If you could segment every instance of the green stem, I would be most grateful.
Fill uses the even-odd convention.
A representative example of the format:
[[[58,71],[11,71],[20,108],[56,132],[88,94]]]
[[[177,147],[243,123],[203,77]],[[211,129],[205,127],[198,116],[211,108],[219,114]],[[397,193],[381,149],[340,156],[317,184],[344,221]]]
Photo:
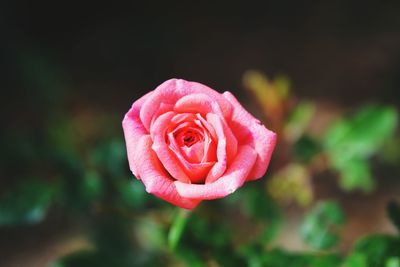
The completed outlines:
[[[175,250],[180,240],[182,234],[184,230],[190,214],[190,211],[188,210],[178,208],[178,209],[174,218],[168,234],[168,245],[171,251]]]

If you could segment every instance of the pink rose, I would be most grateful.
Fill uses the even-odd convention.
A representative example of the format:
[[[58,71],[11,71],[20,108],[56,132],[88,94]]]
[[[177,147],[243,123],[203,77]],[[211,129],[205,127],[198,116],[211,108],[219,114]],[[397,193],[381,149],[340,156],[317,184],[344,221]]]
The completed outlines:
[[[262,177],[266,171],[276,142],[276,134],[265,127],[242,107],[235,97],[229,91],[221,94],[206,86],[199,83],[176,79],[171,79],[158,86],[155,90],[150,92],[133,103],[132,107],[125,116],[122,123],[125,137],[130,168],[134,175],[144,183],[147,191],[173,204],[186,209],[191,209],[198,205],[200,201],[221,198],[232,193],[247,181],[254,180]]]

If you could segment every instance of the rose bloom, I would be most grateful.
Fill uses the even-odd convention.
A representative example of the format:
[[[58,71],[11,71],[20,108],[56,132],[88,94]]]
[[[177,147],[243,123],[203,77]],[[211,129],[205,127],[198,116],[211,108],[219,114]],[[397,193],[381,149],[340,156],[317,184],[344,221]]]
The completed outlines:
[[[171,79],[161,84],[154,90],[134,102],[131,108],[125,116],[122,123],[127,147],[127,154],[131,171],[145,185],[146,191],[182,208],[191,209],[198,205],[201,201],[222,198],[232,193],[246,182],[260,178],[265,174],[271,155],[276,143],[276,134],[264,127],[261,123],[245,110],[233,95],[229,91],[221,94],[202,84],[178,79]]]

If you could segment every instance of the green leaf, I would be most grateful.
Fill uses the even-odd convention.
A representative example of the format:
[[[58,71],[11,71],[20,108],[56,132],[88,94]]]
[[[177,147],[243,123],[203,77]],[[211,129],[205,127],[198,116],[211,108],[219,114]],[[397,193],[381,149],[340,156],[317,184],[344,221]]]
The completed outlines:
[[[347,191],[351,191],[356,189],[360,189],[365,192],[369,192],[373,190],[375,183],[372,176],[367,160],[354,159],[341,166],[338,170],[339,170],[340,177],[339,184],[341,188]]]
[[[348,191],[358,189],[368,192],[372,190],[375,185],[370,172],[367,160],[370,156],[377,153],[382,146],[393,134],[397,125],[397,114],[396,110],[390,107],[372,106],[366,106],[349,119],[343,119],[333,124],[325,136],[323,141],[324,147],[329,157],[332,167],[340,172],[340,185],[343,189]]]
[[[351,118],[347,120],[342,120],[332,125],[324,138],[324,145],[333,162],[334,166],[338,166],[354,158],[366,158],[377,152],[382,145],[395,131],[398,117],[395,109],[390,107],[372,106],[367,106],[358,112]]]
[[[285,138],[290,141],[293,142],[299,139],[303,135],[307,128],[311,120],[315,113],[315,105],[310,102],[300,102],[293,111],[289,118],[289,119],[284,129]]]
[[[397,227],[398,231],[400,231],[400,206],[398,203],[394,202],[390,202],[387,207],[388,214],[393,224]]]
[[[355,243],[353,251],[356,253],[365,255],[367,262],[367,267],[380,267],[385,265],[387,259],[391,257],[400,257],[400,240],[396,237],[385,235],[374,235],[372,236],[368,236],[359,240]]]
[[[0,225],[29,224],[33,224],[41,222],[45,217],[47,211],[57,191],[57,186],[38,180],[28,180],[20,183],[14,190],[9,192],[0,199]]]
[[[328,249],[336,245],[339,239],[337,233],[338,229],[344,222],[344,216],[342,210],[336,202],[330,201],[320,202],[306,215],[300,228],[300,234],[305,242],[311,246],[315,248],[322,249]]]
[[[350,255],[349,255],[341,266],[342,267],[368,267],[367,263],[367,259],[365,255],[360,253],[355,253]]]
[[[400,257],[391,257],[393,258],[389,258],[386,262],[386,263],[385,267],[400,267]]]

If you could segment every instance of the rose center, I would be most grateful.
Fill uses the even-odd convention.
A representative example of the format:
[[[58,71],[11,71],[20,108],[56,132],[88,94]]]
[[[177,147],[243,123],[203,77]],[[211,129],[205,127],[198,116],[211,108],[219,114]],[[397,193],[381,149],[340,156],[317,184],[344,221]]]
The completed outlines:
[[[183,134],[183,143],[182,141],[183,145],[184,145],[188,147],[192,146],[194,144],[199,141],[198,137],[191,131],[189,131]]]
[[[216,160],[216,144],[213,129],[205,119],[200,114],[182,113],[183,114],[178,114],[171,120],[174,124],[169,129],[165,136],[166,142],[169,147],[186,168],[198,168],[198,177],[193,180],[203,179],[210,168]]]

